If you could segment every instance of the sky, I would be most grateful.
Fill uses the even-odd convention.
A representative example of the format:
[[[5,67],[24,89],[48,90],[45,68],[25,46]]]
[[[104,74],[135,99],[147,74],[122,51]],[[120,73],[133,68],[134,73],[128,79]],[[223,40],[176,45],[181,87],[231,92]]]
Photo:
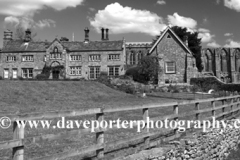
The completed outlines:
[[[97,41],[101,40],[101,27],[109,28],[109,40],[120,40],[124,39],[128,42],[150,42],[163,30],[168,26],[175,26],[186,27],[191,32],[199,32],[199,38],[202,38],[202,47],[240,47],[240,0],[118,0],[114,1],[110,0],[0,0],[0,47],[2,47],[3,41],[3,32],[8,29],[14,32],[20,26],[25,29],[30,28],[32,32],[38,34],[33,38],[38,41],[53,41],[55,38],[66,37],[71,40],[80,41],[84,41],[84,30],[87,26],[90,30],[89,37],[91,41]]]

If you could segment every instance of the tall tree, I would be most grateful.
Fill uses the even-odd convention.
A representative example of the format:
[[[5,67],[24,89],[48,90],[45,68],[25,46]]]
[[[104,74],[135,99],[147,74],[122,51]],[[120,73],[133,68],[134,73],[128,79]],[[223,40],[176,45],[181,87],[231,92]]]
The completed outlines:
[[[188,40],[188,46],[191,51],[192,51],[194,58],[195,56],[196,62],[196,66],[200,72],[203,68],[202,64],[201,55],[201,38],[198,38],[198,32],[189,32],[188,33],[187,28],[177,27],[179,26],[174,26],[171,28],[182,41],[184,41]]]
[[[25,36],[25,31],[26,31],[21,25],[17,25],[19,26],[16,26],[16,28],[14,36],[15,39],[24,40]],[[36,31],[35,33],[32,33],[31,35],[31,39],[34,40],[34,39],[37,35]],[[32,30],[31,28],[30,30]]]

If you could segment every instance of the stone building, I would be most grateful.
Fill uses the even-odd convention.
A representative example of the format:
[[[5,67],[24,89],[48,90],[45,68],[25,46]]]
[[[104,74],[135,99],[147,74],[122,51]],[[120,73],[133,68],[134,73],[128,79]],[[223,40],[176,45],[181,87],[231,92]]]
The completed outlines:
[[[160,70],[158,76],[158,83],[159,85],[172,82],[181,83],[189,83],[190,79],[191,78],[197,76],[198,71],[197,70],[195,63],[195,58],[194,58],[192,53],[189,48],[188,49],[187,43],[183,43],[179,37],[172,31],[170,27],[167,27],[164,31],[156,41],[151,48],[148,54],[151,56],[154,56],[158,58],[159,62]]]
[[[43,73],[44,68],[48,68],[50,73],[48,78],[53,79],[61,79],[66,78],[73,79],[77,78],[94,79],[98,78],[101,72],[105,72],[110,76],[116,76],[124,74],[125,58],[125,44],[124,40],[114,41],[109,41],[108,29],[102,29],[102,41],[89,41],[89,29],[85,28],[85,38],[82,42],[76,41],[61,41],[56,39],[51,42],[35,42],[31,40],[31,31],[27,29],[24,40],[14,40],[12,37],[12,32],[8,30],[4,32],[4,39],[3,46],[0,57],[0,74],[5,79],[16,79],[20,77],[25,78],[35,78]]]
[[[223,81],[225,82],[229,82],[238,83],[240,80],[240,48],[206,48],[202,49],[202,59],[204,67],[203,73],[206,72],[211,74],[217,77]]]

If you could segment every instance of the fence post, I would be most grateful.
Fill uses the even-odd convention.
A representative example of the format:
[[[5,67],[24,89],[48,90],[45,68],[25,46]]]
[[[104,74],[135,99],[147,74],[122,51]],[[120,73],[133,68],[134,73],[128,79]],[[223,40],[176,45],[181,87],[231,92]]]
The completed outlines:
[[[222,108],[222,113],[225,113],[225,107]],[[222,100],[222,105],[225,105],[225,100]],[[223,114],[222,119],[225,119],[225,115],[224,116]]]
[[[99,131],[97,132],[96,133],[96,141],[98,145],[100,145],[104,146],[104,131]],[[96,155],[97,159],[102,159],[104,156],[104,148],[101,149],[97,150],[96,151]],[[104,120],[104,113],[99,113],[97,114],[96,115],[96,120],[100,122],[99,123]]]
[[[17,123],[18,122],[14,121],[13,126],[13,138],[14,140],[19,139],[23,139],[24,137],[24,127],[20,126],[22,127],[18,127]],[[12,153],[12,159],[15,160],[24,160],[24,146],[20,146],[18,147],[14,147]]]
[[[174,114],[178,115],[179,113],[179,109],[178,105],[175,105],[174,104],[173,109]],[[178,117],[174,118],[175,121],[179,120],[178,119]],[[176,128],[174,131],[174,134],[176,134],[177,130]]]
[[[212,110],[212,117],[215,117],[216,116],[215,107],[215,101],[213,101],[211,102]]]
[[[198,111],[199,109],[199,103],[195,103],[195,110]],[[196,113],[195,118],[197,120],[199,120],[199,113]]]
[[[144,108],[142,111],[143,120],[145,121],[145,128],[144,129],[145,133],[148,133],[149,131],[149,125],[151,124],[147,124],[147,118],[149,118],[149,109],[148,108]],[[150,137],[148,136],[149,137],[145,137],[144,140],[145,145],[143,146],[146,148],[148,148],[150,143]]]

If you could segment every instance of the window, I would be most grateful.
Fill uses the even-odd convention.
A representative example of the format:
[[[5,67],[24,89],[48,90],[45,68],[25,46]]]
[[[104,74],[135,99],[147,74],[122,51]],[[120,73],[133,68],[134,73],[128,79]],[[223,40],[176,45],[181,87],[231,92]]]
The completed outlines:
[[[176,73],[176,67],[175,62],[166,62],[165,65],[166,73]]]
[[[57,47],[55,47],[53,51],[53,52],[50,53],[50,59],[61,59],[61,53],[59,52]]]
[[[90,67],[90,76],[89,74],[90,77],[88,78],[93,79],[97,79],[99,77],[100,73],[100,67],[92,66],[94,67]]]
[[[136,56],[134,52],[131,52],[130,55],[130,65],[132,65],[136,64]]]
[[[169,33],[167,36],[168,39],[172,37],[171,36]]]
[[[12,71],[12,78],[15,79],[17,78],[17,68],[14,68]]]
[[[5,79],[9,78],[9,69],[4,69],[4,77]]]
[[[71,67],[70,68],[70,75],[81,75],[81,66],[73,66]]]
[[[112,61],[119,60],[120,60],[120,54],[109,54],[108,56],[108,60]]]
[[[33,68],[22,68],[22,78],[33,78]]]
[[[97,54],[95,55],[89,55],[89,61],[101,61],[101,55]]]
[[[15,62],[16,60],[16,56],[7,56],[7,57],[6,61],[9,62]]]
[[[138,54],[138,64],[140,62],[143,57],[143,53],[140,51]]]
[[[70,55],[70,61],[81,61],[81,55]]]
[[[22,61],[27,62],[33,61],[33,55],[23,55],[22,57]]]
[[[117,66],[109,66],[108,69],[108,75],[111,77],[120,75],[119,74],[119,68],[121,67]]]

